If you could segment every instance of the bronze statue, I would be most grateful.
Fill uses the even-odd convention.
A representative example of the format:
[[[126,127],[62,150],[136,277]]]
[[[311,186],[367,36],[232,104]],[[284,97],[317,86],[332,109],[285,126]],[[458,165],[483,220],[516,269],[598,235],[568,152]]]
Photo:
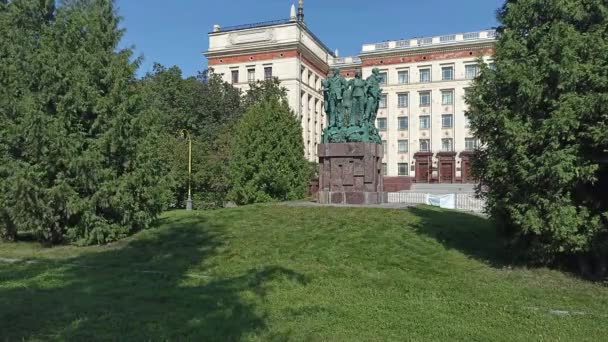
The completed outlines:
[[[333,75],[329,79],[329,110],[331,114],[329,116],[330,121],[329,123],[329,127],[336,127],[340,128],[343,127],[343,112],[342,107],[343,93],[345,86],[346,81],[341,77],[339,73],[339,69],[333,69]]]
[[[329,125],[323,132],[323,143],[358,142],[370,142],[381,143],[381,139],[375,125],[375,120],[379,106],[379,102],[381,94],[379,75],[379,70],[374,68],[372,76],[363,81],[361,71],[356,71],[355,78],[348,82],[340,76],[340,69],[333,68],[331,77],[326,81],[322,81],[325,104],[325,109],[328,116]],[[349,124],[345,128],[344,123]]]
[[[352,110],[350,114],[350,119],[349,126],[356,126],[357,122],[361,124],[363,120],[363,116],[365,112],[365,107],[367,99],[366,94],[366,82],[362,78],[362,74],[360,70],[355,73],[355,78],[348,83],[352,87],[352,91],[353,105]]]
[[[372,75],[367,78],[366,83],[366,91],[367,101],[364,119],[367,123],[374,123],[376,118],[379,107],[379,103],[381,94],[380,83],[379,69],[375,67],[372,71]]]

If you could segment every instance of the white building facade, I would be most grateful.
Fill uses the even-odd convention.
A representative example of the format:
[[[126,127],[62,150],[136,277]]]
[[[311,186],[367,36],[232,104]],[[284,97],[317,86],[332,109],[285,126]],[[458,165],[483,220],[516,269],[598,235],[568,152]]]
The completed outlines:
[[[327,78],[329,71],[328,61],[333,60],[333,54],[306,26],[295,14],[293,6],[290,19],[241,26],[222,28],[216,25],[209,35],[210,44],[209,49],[205,54],[209,66],[214,72],[223,76],[224,80],[243,90],[248,89],[250,83],[274,77],[278,78],[287,91],[289,105],[301,121],[306,158],[312,161],[317,161],[317,145],[321,142],[322,130],[327,126],[321,87],[321,81]]]
[[[337,58],[303,23],[303,10],[301,6],[297,17],[292,6],[291,19],[223,29],[216,25],[210,35],[210,48],[205,54],[209,61],[209,67],[239,88],[246,89],[249,83],[271,77],[277,77],[288,91],[289,104],[301,121],[306,157],[312,161],[317,161],[317,146],[321,141],[322,131],[327,125],[320,82],[328,77],[330,68],[339,68],[343,77],[352,78],[356,70],[362,70],[364,78],[368,77],[374,68],[379,68],[384,80],[382,85],[383,95],[377,120],[384,146],[384,176],[408,178],[421,183],[448,183],[473,182],[470,172],[470,158],[478,142],[470,132],[465,114],[467,108],[463,97],[472,80],[478,74],[480,60],[491,65],[494,52],[495,34],[493,30],[363,45],[361,53],[355,57]]]

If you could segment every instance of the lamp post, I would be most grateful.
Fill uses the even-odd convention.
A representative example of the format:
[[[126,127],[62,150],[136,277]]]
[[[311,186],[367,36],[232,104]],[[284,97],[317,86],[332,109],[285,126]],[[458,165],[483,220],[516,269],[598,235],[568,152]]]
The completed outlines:
[[[186,129],[182,129],[181,132],[182,137],[183,137],[188,140],[188,197],[186,203],[186,210],[189,211],[193,210],[193,203],[191,195],[191,184],[192,162],[192,141],[190,133]]]

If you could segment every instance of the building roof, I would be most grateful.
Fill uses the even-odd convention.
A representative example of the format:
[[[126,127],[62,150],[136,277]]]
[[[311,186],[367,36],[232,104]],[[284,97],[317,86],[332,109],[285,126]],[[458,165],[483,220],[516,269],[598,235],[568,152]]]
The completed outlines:
[[[295,21],[291,19],[279,19],[275,20],[255,23],[239,25],[225,27],[215,26],[214,31],[209,33],[210,35],[243,30],[259,28],[266,27],[286,25],[291,24],[296,24],[307,32],[331,57],[335,57],[333,52],[323,43],[321,39],[316,36],[307,26],[304,22]]]
[[[472,32],[439,36],[416,38],[393,41],[388,41],[363,45],[360,55],[380,53],[390,51],[390,52],[402,50],[416,49],[420,48],[439,47],[488,41],[496,41],[496,30],[492,29],[493,30],[487,30]]]

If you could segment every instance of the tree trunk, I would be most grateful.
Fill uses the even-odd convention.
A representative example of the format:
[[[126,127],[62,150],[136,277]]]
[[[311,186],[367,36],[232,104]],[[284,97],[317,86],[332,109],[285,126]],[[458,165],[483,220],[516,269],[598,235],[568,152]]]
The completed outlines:
[[[588,259],[587,255],[582,254],[577,256],[578,266],[580,275],[584,277],[585,278],[589,278],[593,275],[592,273],[592,269],[589,258]]]
[[[595,268],[595,274],[598,280],[599,279],[604,279],[608,274],[608,257],[605,255],[599,255],[596,257]]]

